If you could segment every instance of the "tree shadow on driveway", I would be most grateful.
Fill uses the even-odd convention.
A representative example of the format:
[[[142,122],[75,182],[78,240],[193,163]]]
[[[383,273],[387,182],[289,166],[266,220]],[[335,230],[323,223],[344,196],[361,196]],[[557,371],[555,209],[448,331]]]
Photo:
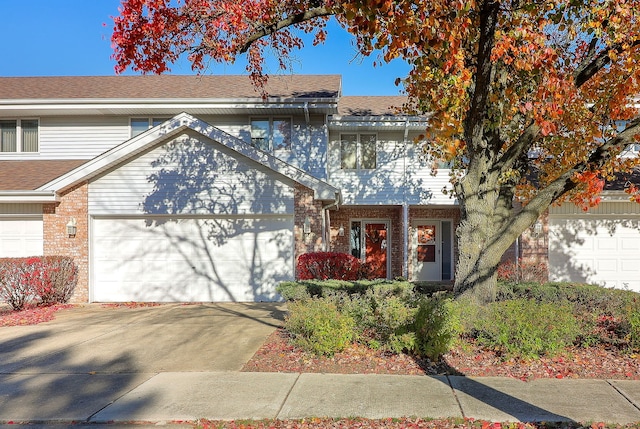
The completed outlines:
[[[0,341],[0,421],[8,422],[59,421],[88,421],[90,417],[154,375],[138,373],[130,357],[125,353],[114,352],[101,363],[99,372],[87,371],[87,367],[92,364],[73,354],[73,347],[54,349],[49,348],[51,343],[58,337],[51,327],[36,329],[32,326],[27,328],[24,335],[16,335],[16,330],[12,330],[12,338]],[[137,406],[142,408],[154,400],[151,396],[138,401]],[[111,371],[111,368],[131,367],[131,372]],[[1,328],[0,332],[6,333],[8,328]]]

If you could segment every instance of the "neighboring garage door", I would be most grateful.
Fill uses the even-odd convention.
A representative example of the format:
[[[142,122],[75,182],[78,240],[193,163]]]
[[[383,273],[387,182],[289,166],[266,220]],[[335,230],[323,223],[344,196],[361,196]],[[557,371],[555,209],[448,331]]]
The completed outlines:
[[[32,218],[0,218],[0,257],[17,257],[38,256],[43,254],[43,221],[41,216]]]
[[[274,288],[279,282],[293,279],[293,216],[263,216],[252,218],[185,218],[174,220],[160,217],[120,219],[95,218],[92,223],[92,300],[99,302],[175,302],[268,301],[279,299]]]
[[[608,287],[625,288],[640,291],[640,217],[634,214],[622,215],[616,214],[616,205],[622,204],[629,210],[636,210],[630,203],[602,203],[595,213],[572,214],[566,213],[550,213],[549,222],[549,253],[550,279],[558,281],[572,281],[593,283]]]

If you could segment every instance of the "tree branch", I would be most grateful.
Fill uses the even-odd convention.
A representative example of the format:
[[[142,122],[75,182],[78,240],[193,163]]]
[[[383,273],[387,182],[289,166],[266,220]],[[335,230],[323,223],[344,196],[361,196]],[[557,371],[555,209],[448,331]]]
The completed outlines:
[[[465,138],[467,144],[474,148],[468,152],[472,153],[477,150],[482,143],[484,130],[483,122],[487,109],[493,71],[493,64],[491,60],[491,53],[493,49],[495,40],[495,31],[497,23],[497,18],[500,7],[500,2],[493,0],[485,0],[480,11],[480,32],[478,46],[478,51],[476,55],[477,61],[476,78],[473,86],[469,108],[464,126],[465,130]]]
[[[609,55],[609,52],[613,50],[620,54],[624,52],[623,44],[616,44],[602,50],[598,53],[596,53],[595,48],[598,40],[594,39],[590,43],[589,51],[586,57],[576,69],[574,73],[574,81],[577,88],[581,87],[585,83],[595,74],[611,62]],[[629,43],[630,48],[639,45],[640,45],[640,38]]]
[[[322,6],[310,9],[304,12],[292,15],[286,18],[263,27],[250,35],[240,48],[239,53],[245,53],[254,42],[266,36],[273,34],[282,29],[299,23],[311,20],[315,18],[330,16],[336,14],[335,9]]]

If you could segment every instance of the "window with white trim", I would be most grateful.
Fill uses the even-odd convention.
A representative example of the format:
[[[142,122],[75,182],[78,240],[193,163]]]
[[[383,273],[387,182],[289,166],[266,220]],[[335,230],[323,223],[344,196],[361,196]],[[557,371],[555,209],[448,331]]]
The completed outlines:
[[[139,118],[130,118],[131,132],[131,137],[134,137],[146,131],[151,128],[161,124],[171,118],[141,117]]]
[[[375,134],[341,134],[340,145],[341,169],[375,169],[377,164],[377,139]]]
[[[290,150],[292,137],[292,122],[290,118],[253,118],[251,121],[251,144],[257,148],[269,152],[277,150]]]
[[[35,153],[39,151],[39,121],[36,119],[15,119],[11,120],[0,120],[0,152],[5,153]]]

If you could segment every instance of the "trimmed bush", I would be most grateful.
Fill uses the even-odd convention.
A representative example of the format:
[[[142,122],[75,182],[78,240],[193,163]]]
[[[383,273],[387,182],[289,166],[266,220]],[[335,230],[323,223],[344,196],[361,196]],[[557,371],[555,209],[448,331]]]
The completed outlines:
[[[479,343],[491,349],[500,350],[505,355],[526,358],[535,358],[545,355],[555,355],[566,347],[573,344],[580,332],[579,324],[573,314],[570,306],[545,303],[538,303],[532,300],[522,299],[516,299],[508,301],[490,303],[483,311],[477,313],[477,318],[475,322],[476,337]]]
[[[455,301],[446,295],[440,294],[429,298],[424,298],[420,300],[415,318],[414,327],[416,342],[414,352],[419,355],[425,356],[434,361],[436,361],[453,347],[462,332],[462,325],[460,309]]]
[[[276,290],[285,300],[299,300],[314,297],[347,296],[355,294],[361,295],[366,293],[370,290],[375,290],[380,294],[392,294],[396,296],[412,296],[414,287],[413,284],[407,281],[401,281],[383,280],[379,279],[377,280],[362,280],[354,281],[332,280],[305,280],[286,282],[282,282],[276,286]]]
[[[351,317],[341,314],[336,305],[329,300],[315,299],[301,301],[296,301],[289,304],[289,314],[285,321],[285,327],[292,336],[292,342],[303,349],[318,355],[331,356],[337,352],[344,350],[353,340],[355,323]]]
[[[71,258],[60,256],[49,256],[45,257],[9,258],[0,260],[0,300],[8,303],[14,310],[19,311],[29,304],[46,305],[68,302],[77,283],[77,267]]]
[[[358,335],[358,340],[375,349],[381,348],[399,353],[414,349],[414,335],[409,331],[415,316],[416,307],[409,302],[408,297],[389,288],[374,288],[361,295],[353,295],[348,299],[341,300],[341,309],[343,313],[352,317],[356,324]]]
[[[298,279],[303,280],[317,279],[320,280],[334,279],[339,280],[357,280],[366,277],[366,270],[361,260],[349,254],[334,252],[313,252],[300,255],[297,262],[296,270]]]

